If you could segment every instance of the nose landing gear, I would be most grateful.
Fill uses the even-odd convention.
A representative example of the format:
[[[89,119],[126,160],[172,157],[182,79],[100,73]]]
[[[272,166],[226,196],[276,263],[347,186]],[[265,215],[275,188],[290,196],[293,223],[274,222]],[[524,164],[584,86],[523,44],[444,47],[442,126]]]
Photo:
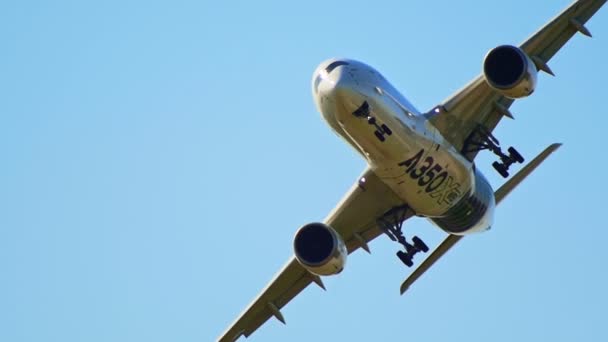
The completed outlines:
[[[418,237],[414,235],[410,244],[406,239],[401,228],[408,212],[409,208],[406,205],[393,208],[377,219],[378,226],[392,241],[396,241],[404,247],[405,251],[399,251],[395,254],[405,265],[409,267],[413,266],[413,257],[419,252],[427,253],[429,250],[428,246]]]
[[[371,116],[371,112],[369,107],[370,107],[367,101],[364,101],[363,104],[352,113],[355,117],[359,118],[366,119],[369,124],[375,127],[374,134],[379,141],[383,142],[386,140],[386,136],[392,135],[392,131],[390,129],[387,125],[378,123],[375,117]]]
[[[493,162],[492,166],[503,178],[507,178],[509,174],[508,170],[511,165],[515,163],[523,163],[524,159],[518,151],[514,147],[510,147],[507,149],[508,155],[503,152],[499,146],[499,142],[485,127],[478,125],[477,127],[465,141],[462,151],[463,155],[467,155],[468,153],[480,151],[485,149],[489,150],[499,157],[500,161]]]

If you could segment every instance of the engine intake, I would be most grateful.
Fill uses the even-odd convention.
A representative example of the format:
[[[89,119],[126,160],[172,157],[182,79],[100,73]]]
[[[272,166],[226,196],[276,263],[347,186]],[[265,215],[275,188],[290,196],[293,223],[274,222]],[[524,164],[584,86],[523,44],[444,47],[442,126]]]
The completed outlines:
[[[344,267],[348,253],[344,242],[338,233],[332,228],[322,223],[310,223],[300,228],[296,233],[294,240],[294,251],[298,262],[310,272],[317,275],[331,275],[340,273]]]
[[[483,71],[486,80],[491,87],[501,93],[505,96],[514,99],[528,96],[534,92],[537,80],[537,70],[536,66],[529,56],[519,48],[511,45],[503,45],[490,50],[486,56],[483,65]]]

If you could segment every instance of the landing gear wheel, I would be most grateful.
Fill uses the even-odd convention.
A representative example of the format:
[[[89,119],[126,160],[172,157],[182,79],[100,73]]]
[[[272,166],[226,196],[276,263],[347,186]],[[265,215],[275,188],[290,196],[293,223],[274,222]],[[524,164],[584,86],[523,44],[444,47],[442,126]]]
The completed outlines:
[[[509,147],[508,150],[508,152],[513,160],[518,163],[522,163],[524,162],[524,158],[521,155],[515,148],[511,147]]]
[[[375,131],[374,133],[377,138],[382,142],[386,141],[385,140],[384,134],[383,133],[379,131]]]
[[[408,254],[402,251],[398,251],[396,254],[397,256],[406,266],[411,267],[413,266],[413,262],[412,257]]]
[[[425,253],[429,251],[429,249],[428,247],[419,237],[415,236],[412,239],[413,244],[416,249]]]
[[[492,163],[492,165],[497,172],[504,178],[506,178],[510,175],[509,174],[504,164],[496,161]]]
[[[392,132],[389,127],[384,124],[381,125],[382,131],[383,131],[388,135],[392,135]]]
[[[409,267],[413,266],[413,259],[418,252],[428,252],[429,250],[428,246],[419,238],[415,236],[412,239],[412,243],[409,243],[403,233],[402,225],[406,219],[414,215],[410,208],[406,205],[397,206],[392,208],[376,219],[379,229],[384,233],[392,240],[404,247],[396,253],[397,257],[407,266]]]
[[[471,161],[475,158],[473,153],[484,150],[489,150],[501,159],[500,160],[491,164],[502,177],[506,178],[510,175],[508,171],[510,166],[515,163],[523,163],[524,159],[520,153],[513,147],[509,147],[506,155],[499,146],[499,141],[491,133],[487,128],[482,125],[478,125],[469,135],[465,140],[461,153]]]

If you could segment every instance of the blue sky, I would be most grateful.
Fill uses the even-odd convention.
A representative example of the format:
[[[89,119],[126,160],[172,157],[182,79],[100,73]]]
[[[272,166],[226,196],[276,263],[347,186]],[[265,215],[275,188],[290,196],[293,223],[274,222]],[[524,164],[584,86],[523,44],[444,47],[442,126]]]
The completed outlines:
[[[314,108],[310,91],[311,74],[320,62],[335,55],[359,59],[377,68],[421,110],[427,110],[479,74],[485,52],[498,44],[518,44],[567,6],[571,1],[433,1],[249,2],[170,1],[41,2],[33,1],[5,2],[0,5],[0,246],[0,341],[212,341],[229,325],[290,257],[293,233],[302,224],[323,219],[365,167],[364,161],[329,129]],[[605,325],[607,299],[605,193],[606,79],[608,75],[608,8],[604,8],[587,24],[595,38],[576,37],[549,63],[558,77],[541,76],[536,93],[512,106],[516,121],[504,120],[495,133],[505,146],[513,145],[529,159],[553,141],[565,145],[499,207],[492,231],[466,238],[401,298],[397,288],[409,272],[394,255],[398,246],[383,236],[371,243],[372,256],[356,251],[341,276],[325,279],[327,292],[311,286],[283,310],[288,326],[272,320],[255,333],[250,341],[409,340],[607,340]],[[435,246],[444,235],[423,219],[409,221],[406,228]],[[477,161],[495,187],[503,182],[490,166],[493,158],[485,153]]]

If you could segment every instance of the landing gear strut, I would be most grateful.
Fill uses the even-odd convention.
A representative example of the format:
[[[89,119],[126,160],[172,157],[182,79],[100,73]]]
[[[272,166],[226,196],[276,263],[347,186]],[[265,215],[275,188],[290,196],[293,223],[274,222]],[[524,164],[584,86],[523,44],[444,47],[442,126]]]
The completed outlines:
[[[385,139],[385,135],[392,136],[392,132],[388,126],[384,124],[378,124],[376,118],[371,115],[370,107],[367,101],[364,101],[362,105],[356,110],[352,114],[356,117],[366,119],[369,124],[375,127],[374,135],[376,136],[379,141],[384,142],[386,138]]]
[[[508,170],[511,165],[515,163],[523,163],[524,159],[521,155],[515,148],[511,147],[507,148],[508,155],[501,150],[499,141],[484,127],[482,125],[478,125],[477,127],[465,141],[462,152],[465,156],[469,153],[484,150],[489,150],[499,157],[501,161],[495,161],[492,165],[497,172],[504,178],[508,178],[509,174]]]
[[[412,244],[408,243],[402,231],[402,226],[410,207],[402,206],[393,208],[377,219],[378,226],[391,240],[399,243],[404,247],[405,251],[399,251],[395,254],[405,265],[409,267],[413,266],[413,258],[416,253],[421,252],[427,253],[429,249],[425,243],[415,235],[412,239]]]

